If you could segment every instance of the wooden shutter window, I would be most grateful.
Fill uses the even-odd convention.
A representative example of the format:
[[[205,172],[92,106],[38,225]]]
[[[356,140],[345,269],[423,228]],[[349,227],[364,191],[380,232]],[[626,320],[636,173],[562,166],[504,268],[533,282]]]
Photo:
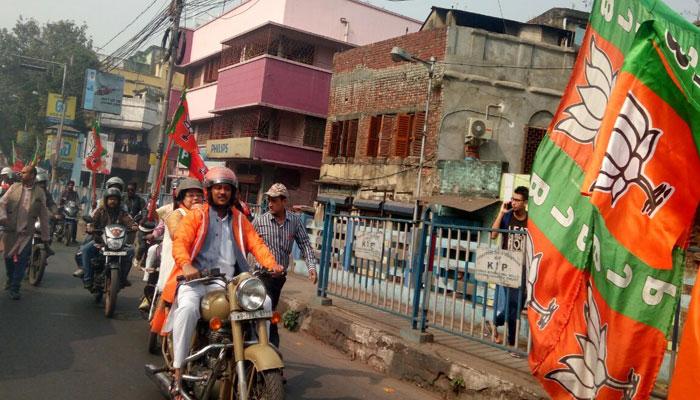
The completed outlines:
[[[328,155],[332,157],[336,157],[338,156],[340,141],[340,135],[341,127],[339,122],[333,122],[331,126],[330,144],[328,150]]]
[[[423,128],[425,120],[425,112],[419,112],[414,115],[413,121],[413,125],[411,141],[410,152],[412,156],[420,156],[423,134]]]
[[[379,143],[379,139],[381,124],[382,119],[381,116],[372,116],[370,120],[366,153],[367,157],[375,157],[378,155]]]
[[[358,123],[358,119],[354,119],[349,121],[348,120],[347,131],[346,150],[344,156],[347,157],[354,157],[356,148],[357,137]]]
[[[394,151],[394,155],[398,157],[407,157],[409,153],[409,140],[411,125],[411,116],[406,114],[400,114],[397,118],[397,124],[395,144]]]
[[[383,115],[382,117],[379,140],[379,148],[378,152],[380,157],[389,157],[391,152],[392,138],[394,134],[395,119],[397,118],[393,115]]]

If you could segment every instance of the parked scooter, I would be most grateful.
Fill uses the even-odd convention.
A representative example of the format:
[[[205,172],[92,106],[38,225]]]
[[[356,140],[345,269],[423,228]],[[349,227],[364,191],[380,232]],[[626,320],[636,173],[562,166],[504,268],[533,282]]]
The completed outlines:
[[[60,211],[61,219],[55,223],[54,236],[56,242],[63,242],[66,246],[70,245],[77,227],[77,220],[79,212],[79,208],[76,202],[71,200],[66,202],[61,208]]]
[[[95,241],[95,245],[100,251],[100,256],[91,259],[93,271],[93,283],[90,291],[94,296],[97,303],[104,301],[104,315],[108,318],[112,317],[116,307],[117,296],[121,286],[123,276],[129,269],[127,262],[131,262],[127,252],[131,247],[127,242],[127,228],[118,224],[110,224],[105,227],[103,231],[92,230],[90,226],[87,231],[91,230]],[[92,224],[92,217],[87,216],[83,218],[87,224]],[[76,257],[80,256],[80,251]]]
[[[182,278],[178,280],[182,286],[196,283],[221,284],[221,290],[210,292],[202,298],[200,306],[201,318],[197,325],[193,345],[183,367],[181,395],[187,399],[233,399],[278,400],[284,398],[282,371],[284,365],[278,350],[268,342],[268,323],[273,317],[273,312],[264,309],[266,294],[265,286],[258,277],[267,272],[241,273],[229,281],[216,270],[212,270],[210,275],[187,282]],[[151,364],[145,366],[146,373],[157,384],[164,395],[168,396],[172,378],[170,372],[172,368],[172,333],[163,340],[162,351],[165,365],[159,368]],[[275,312],[274,319],[279,321],[279,315]]]

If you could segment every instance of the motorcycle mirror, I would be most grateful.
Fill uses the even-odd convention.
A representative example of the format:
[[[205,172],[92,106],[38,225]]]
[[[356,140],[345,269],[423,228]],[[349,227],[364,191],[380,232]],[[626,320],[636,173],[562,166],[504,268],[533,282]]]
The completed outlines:
[[[141,224],[141,227],[146,230],[154,230],[156,225],[155,222],[151,221],[148,221]]]

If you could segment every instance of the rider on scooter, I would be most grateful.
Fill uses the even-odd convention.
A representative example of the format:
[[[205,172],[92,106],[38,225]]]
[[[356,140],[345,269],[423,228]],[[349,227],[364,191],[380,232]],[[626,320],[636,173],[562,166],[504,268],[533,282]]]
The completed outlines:
[[[208,204],[185,215],[176,232],[173,244],[173,256],[175,260],[175,266],[164,289],[162,300],[173,303],[177,291],[177,300],[166,324],[166,331],[173,330],[173,358],[174,375],[172,391],[175,399],[179,394],[182,365],[189,351],[196,324],[200,317],[200,299],[211,290],[220,289],[220,286],[200,284],[177,286],[177,276],[183,276],[189,280],[199,277],[200,271],[217,269],[229,279],[241,272],[247,265],[245,258],[249,251],[263,267],[274,272],[283,272],[283,267],[277,264],[273,255],[255,231],[251,224],[235,206],[238,181],[234,172],[224,167],[213,167],[206,173],[204,182]]]
[[[95,210],[93,217],[93,230],[102,231],[107,225],[114,224],[119,224],[133,231],[137,230],[138,227],[131,217],[121,206],[121,200],[122,196],[121,191],[115,188],[109,188],[104,193],[102,205]],[[93,273],[91,259],[99,255],[99,251],[95,245],[95,238],[81,247],[82,257],[82,267],[84,270],[83,282],[85,288],[89,289],[92,287]],[[122,274],[122,285],[128,286],[129,284],[126,278],[131,267],[131,259],[133,256],[133,250],[129,248],[125,270]]]

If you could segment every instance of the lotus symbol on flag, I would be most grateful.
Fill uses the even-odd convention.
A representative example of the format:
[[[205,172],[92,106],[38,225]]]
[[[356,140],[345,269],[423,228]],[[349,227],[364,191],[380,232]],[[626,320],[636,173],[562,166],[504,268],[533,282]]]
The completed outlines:
[[[590,189],[612,193],[612,208],[628,190],[633,183],[643,190],[647,198],[641,209],[642,214],[647,214],[650,218],[670,198],[674,191],[674,187],[664,182],[655,187],[651,180],[644,173],[645,166],[652,158],[662,131],[651,127],[650,117],[646,108],[629,92],[615,123],[598,176]]]
[[[635,396],[640,380],[640,375],[635,373],[633,367],[629,370],[627,381],[620,381],[609,375],[606,363],[607,355],[607,338],[608,328],[607,324],[602,326],[597,305],[593,296],[592,288],[588,284],[587,291],[588,302],[584,305],[584,315],[587,325],[587,334],[576,333],[576,337],[583,354],[569,355],[563,357],[558,361],[568,367],[566,368],[554,370],[546,374],[546,378],[557,382],[565,388],[574,398],[582,400],[596,398],[599,391],[605,386],[622,392],[622,399],[630,400]]]
[[[592,36],[585,66],[586,85],[575,86],[583,102],[569,106],[564,111],[570,116],[558,122],[555,129],[564,133],[576,141],[582,143],[590,143],[594,142],[603,119],[609,98],[616,79],[617,74],[613,72],[612,64],[606,54],[596,46],[595,40]]]
[[[534,254],[534,245],[530,235],[528,232],[527,243],[528,271],[527,274],[527,303],[540,317],[537,323],[539,329],[543,330],[547,325],[556,311],[559,307],[556,301],[556,297],[551,299],[549,304],[546,308],[536,300],[534,291],[541,260],[543,256],[543,253]]]

